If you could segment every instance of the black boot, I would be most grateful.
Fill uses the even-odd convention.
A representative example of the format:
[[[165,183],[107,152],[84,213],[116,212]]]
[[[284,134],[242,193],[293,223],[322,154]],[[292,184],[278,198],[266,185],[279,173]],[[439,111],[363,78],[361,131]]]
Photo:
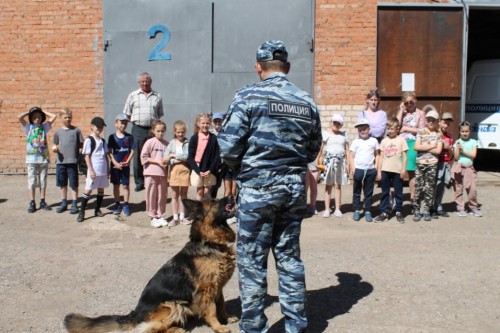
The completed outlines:
[[[90,197],[85,194],[83,194],[82,197],[80,210],[78,214],[77,221],[77,222],[81,222],[84,220],[85,216],[85,211],[87,203]]]
[[[99,217],[103,217],[104,215],[101,211],[100,209],[101,207],[104,195],[104,193],[102,193],[98,192],[97,195],[96,201],[95,216]]]

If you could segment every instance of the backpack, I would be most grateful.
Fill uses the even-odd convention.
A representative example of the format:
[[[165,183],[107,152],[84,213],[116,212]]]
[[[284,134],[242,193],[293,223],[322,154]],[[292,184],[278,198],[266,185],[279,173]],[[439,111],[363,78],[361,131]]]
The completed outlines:
[[[84,154],[80,154],[79,157],[78,162],[78,166],[80,174],[86,175],[88,169],[85,161]],[[90,135],[86,138],[90,139],[91,145],[91,150],[89,156],[90,157],[91,157],[96,148],[96,141],[94,137]],[[105,139],[103,138],[102,137],[103,143],[104,144],[105,143]]]

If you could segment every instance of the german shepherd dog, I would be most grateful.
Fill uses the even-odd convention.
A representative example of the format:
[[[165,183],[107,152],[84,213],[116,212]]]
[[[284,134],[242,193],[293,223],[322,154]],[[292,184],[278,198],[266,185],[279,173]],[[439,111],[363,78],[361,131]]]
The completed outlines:
[[[238,317],[229,317],[226,311],[223,293],[223,288],[230,279],[235,269],[235,251],[229,243],[234,243],[236,238],[235,232],[229,226],[226,221],[228,214],[226,207],[229,201],[225,198],[220,200],[195,201],[186,199],[182,201],[186,210],[193,219],[189,240],[181,251],[160,268],[145,287],[135,309],[126,315],[107,315],[91,318],[78,314],[68,314],[63,321],[68,333],[97,333],[132,330],[147,333],[182,333],[188,317],[200,317],[217,333],[230,333],[230,329],[222,324],[238,322]]]

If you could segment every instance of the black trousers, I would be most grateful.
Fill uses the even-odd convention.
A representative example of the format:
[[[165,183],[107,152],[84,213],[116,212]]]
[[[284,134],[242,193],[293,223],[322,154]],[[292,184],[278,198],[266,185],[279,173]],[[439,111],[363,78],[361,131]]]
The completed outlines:
[[[141,127],[134,124],[133,123],[131,133],[134,138],[135,144],[136,142],[137,149],[136,153],[134,157],[133,170],[136,187],[144,187],[144,182],[143,167],[141,163],[141,157],[140,159],[141,154],[144,144],[151,136],[150,128],[146,127]]]

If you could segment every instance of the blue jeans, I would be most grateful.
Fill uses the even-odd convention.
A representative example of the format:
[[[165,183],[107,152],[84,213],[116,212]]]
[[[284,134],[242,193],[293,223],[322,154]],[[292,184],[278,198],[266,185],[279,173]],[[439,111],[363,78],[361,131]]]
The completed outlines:
[[[372,199],[377,171],[375,167],[371,169],[355,169],[353,177],[353,210],[357,211],[361,210],[362,206],[361,201],[361,191],[363,191],[364,197],[364,209],[365,213],[370,211],[372,206]]]
[[[396,205],[395,210],[397,212],[401,212],[403,204],[403,183],[401,178],[400,173],[381,171],[381,186],[382,190],[380,208],[380,213],[389,213],[390,197],[390,190],[392,186],[394,189]]]

